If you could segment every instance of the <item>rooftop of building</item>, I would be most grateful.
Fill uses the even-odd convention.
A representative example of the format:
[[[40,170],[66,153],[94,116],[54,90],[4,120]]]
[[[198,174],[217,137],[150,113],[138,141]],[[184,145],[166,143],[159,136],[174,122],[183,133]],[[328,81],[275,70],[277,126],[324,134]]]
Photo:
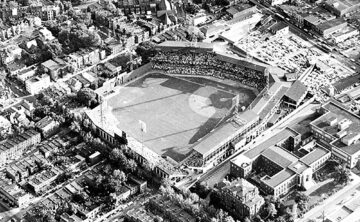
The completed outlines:
[[[360,151],[360,145],[359,141],[350,145],[345,144],[342,140],[341,138],[336,140],[331,144],[335,147],[350,155],[352,155]]]
[[[66,214],[68,213],[63,213],[60,217],[61,221],[70,222],[79,222],[83,221],[83,220],[74,214],[72,215]]]
[[[339,80],[333,84],[333,87],[339,92],[340,92],[356,83],[360,82],[360,74],[355,74],[357,75],[352,75],[345,78]]]
[[[269,176],[265,176],[261,181],[267,185],[271,187],[275,187],[277,186],[283,182],[287,180],[291,177],[295,175],[295,172],[294,172],[289,169],[286,169],[282,170],[273,176],[271,177]]]
[[[357,0],[328,0],[324,3],[340,11],[342,11],[354,6],[360,5],[360,2]]]
[[[133,208],[130,210],[126,212],[126,216],[135,219],[135,221],[149,222],[153,222],[155,217],[150,213],[147,211],[146,211],[144,207],[139,207],[141,208]]]
[[[0,152],[3,151],[5,151],[14,147],[21,143],[22,143],[27,140],[35,136],[40,136],[40,133],[34,130],[31,129],[26,131],[21,134],[9,139],[5,140],[1,142],[0,143]]]
[[[256,6],[250,4],[244,3],[245,4],[240,4],[233,6],[230,7],[227,11],[229,14],[234,15],[245,10]]]
[[[300,159],[300,161],[308,165],[309,166],[329,153],[330,151],[324,148],[319,145],[317,145],[312,151]]]
[[[318,25],[317,28],[322,31],[325,31],[332,28],[342,25],[347,24],[347,23],[344,19],[340,18],[336,18],[338,19],[334,19],[332,20],[326,21]]]
[[[30,72],[36,72],[34,71],[38,68],[35,66],[32,66],[28,67],[20,71],[17,75],[20,76],[24,74],[26,74]]]
[[[7,64],[7,67],[10,71],[14,71],[22,69],[26,67],[26,65],[24,63],[20,62],[14,62]]]
[[[261,155],[271,161],[275,163],[283,168],[285,168],[287,167],[298,160],[298,157],[295,156],[289,152],[277,146],[271,146],[262,153]]]
[[[220,189],[229,192],[230,192],[234,195],[232,196],[237,196],[242,197],[246,195],[247,193],[252,192],[256,189],[258,188],[246,180],[242,178],[238,179],[231,182],[230,182]]]
[[[335,101],[330,101],[324,105],[323,106],[328,112],[318,118],[312,122],[310,123],[314,126],[335,137],[337,137],[337,135],[340,131],[338,125],[341,121],[345,120],[350,122],[349,126],[345,129],[347,133],[346,137],[347,136],[354,136],[360,133],[360,117],[352,113],[343,107]],[[332,125],[331,126],[329,122],[335,120],[336,124]]]
[[[164,196],[158,195],[151,199],[151,201],[178,218],[180,222],[181,221],[194,222],[196,221],[196,218],[185,211],[172,200]]]
[[[334,37],[338,37],[348,33],[350,33],[354,32],[359,33],[359,29],[358,31],[356,28],[349,26],[344,27],[343,29],[336,33],[332,34]]]
[[[283,29],[288,27],[288,25],[286,23],[282,22],[277,22],[277,23],[271,26],[270,29],[275,32],[276,32]]]
[[[43,128],[54,122],[53,118],[49,116],[47,116],[43,118],[37,122],[36,122],[35,126],[39,128]]]
[[[309,166],[300,161],[297,161],[295,162],[289,166],[288,165],[288,169],[289,169],[294,172],[298,174],[300,174],[304,171],[309,168]]]
[[[21,159],[21,160],[14,162],[11,163],[6,169],[6,171],[14,175],[18,172],[23,173],[21,172],[27,171],[27,168],[31,169],[37,166],[36,162],[46,162],[45,158],[38,152],[36,152],[31,155]]]
[[[49,60],[48,60],[42,63],[43,66],[48,69],[52,71],[55,70],[62,68],[65,65],[63,64],[62,64],[57,61],[51,59]]]
[[[295,134],[294,132],[288,129],[284,129],[279,133],[272,136],[272,137],[260,144],[248,151],[243,154],[250,159],[254,159],[256,158],[269,147],[274,145],[282,141],[283,141],[291,136],[294,136]]]
[[[47,181],[52,179],[56,177],[62,173],[63,171],[56,167],[54,167],[49,170],[44,171],[39,174],[37,174],[33,177],[30,179],[28,183],[34,186],[42,186],[42,184],[47,182]]]

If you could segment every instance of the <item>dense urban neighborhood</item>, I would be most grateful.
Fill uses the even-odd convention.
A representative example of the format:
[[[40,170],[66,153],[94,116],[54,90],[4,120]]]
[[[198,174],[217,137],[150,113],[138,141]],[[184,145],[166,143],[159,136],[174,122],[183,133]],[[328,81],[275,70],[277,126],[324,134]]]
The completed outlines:
[[[0,222],[244,222],[360,222],[360,0],[84,0],[2,0],[0,4]]]

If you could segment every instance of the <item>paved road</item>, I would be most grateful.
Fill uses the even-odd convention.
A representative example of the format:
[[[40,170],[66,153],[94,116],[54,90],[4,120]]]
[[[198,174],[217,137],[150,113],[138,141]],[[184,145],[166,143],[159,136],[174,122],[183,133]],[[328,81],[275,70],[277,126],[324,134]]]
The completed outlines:
[[[302,218],[297,222],[306,222],[311,219],[318,221],[318,222],[323,221],[323,213],[326,217],[330,217],[336,219],[340,219],[337,221],[341,221],[340,216],[339,211],[345,204],[357,199],[360,198],[360,177],[354,174],[352,174],[353,181],[348,185],[344,188],[329,198],[325,200],[322,204],[314,208],[305,214],[303,218]]]

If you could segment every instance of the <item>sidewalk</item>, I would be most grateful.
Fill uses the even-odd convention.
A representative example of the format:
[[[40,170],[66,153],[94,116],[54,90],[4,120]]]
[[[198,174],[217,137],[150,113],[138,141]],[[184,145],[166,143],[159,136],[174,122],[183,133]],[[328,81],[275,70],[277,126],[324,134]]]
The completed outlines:
[[[343,195],[350,190],[355,188],[355,187],[360,185],[360,177],[352,173],[351,174],[351,178],[355,179],[352,181],[345,187],[330,197],[323,202],[322,204],[315,207],[306,213],[304,214],[303,218],[298,219],[297,222],[307,222],[307,221],[312,218],[308,218],[312,216],[318,212],[321,212],[325,210],[328,204],[332,203],[336,198],[338,198]]]

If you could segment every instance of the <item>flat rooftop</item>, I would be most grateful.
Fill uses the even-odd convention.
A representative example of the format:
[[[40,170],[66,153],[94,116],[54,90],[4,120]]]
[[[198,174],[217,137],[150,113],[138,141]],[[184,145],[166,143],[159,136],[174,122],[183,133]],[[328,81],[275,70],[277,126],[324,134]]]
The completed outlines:
[[[351,7],[358,5],[360,5],[360,1],[356,0],[330,0],[326,1],[326,4],[333,7],[334,8],[340,11],[345,10]]]
[[[317,145],[312,151],[300,159],[300,161],[310,166],[312,164],[317,161],[330,152],[330,151],[324,148]]]
[[[276,174],[274,176],[270,177],[269,176],[261,180],[264,183],[271,187],[275,187],[277,186],[286,180],[295,175],[296,174],[292,171],[288,169],[284,169]]]
[[[319,24],[317,28],[320,30],[324,31],[329,29],[332,28],[345,24],[347,24],[347,23],[344,19],[340,18],[336,19],[335,19],[327,21],[323,23]]]
[[[298,160],[298,158],[292,154],[285,150],[281,148],[276,146],[272,146],[264,151],[262,154],[262,156],[266,157],[266,158],[275,163],[283,168],[285,168],[287,167]]]
[[[257,157],[268,148],[271,146],[273,146],[278,143],[290,137],[290,136],[294,136],[295,134],[294,132],[288,129],[284,129],[284,130],[277,134],[273,136],[267,140],[248,151],[244,153],[245,156],[250,159],[253,159]]]
[[[360,117],[352,113],[334,102],[330,101],[332,102],[328,102],[326,105],[322,106],[329,111],[330,112],[328,112],[312,122],[311,124],[319,128],[329,134],[333,136],[334,136],[340,131],[338,128],[337,124],[336,124],[332,126],[327,122],[332,119],[336,118],[338,123],[343,120],[346,119],[352,122],[346,130],[348,135],[360,133]]]

